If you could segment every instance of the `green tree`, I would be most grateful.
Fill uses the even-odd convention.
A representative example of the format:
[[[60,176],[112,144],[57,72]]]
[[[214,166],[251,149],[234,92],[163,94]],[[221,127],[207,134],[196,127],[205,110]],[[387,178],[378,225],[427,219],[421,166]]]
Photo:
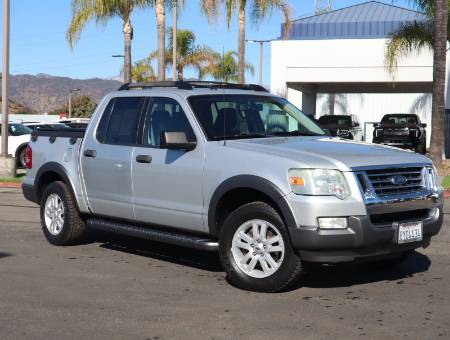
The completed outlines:
[[[446,46],[450,36],[450,28],[448,24],[450,14],[448,10],[450,0],[413,0],[416,8],[425,13],[428,19],[422,22],[413,22],[402,25],[399,29],[392,33],[386,49],[385,58],[385,64],[390,74],[394,76],[397,68],[398,62],[412,53],[425,49],[429,49],[433,50],[433,74],[432,129],[430,153],[436,167],[442,168],[442,156],[444,135],[445,85],[446,55]]]
[[[200,69],[200,74],[199,78],[203,79],[207,76],[211,76],[214,80],[226,82],[238,82],[238,63],[236,59],[237,55],[236,51],[228,51],[222,55],[219,53],[215,53],[215,59],[213,63],[210,63],[204,67]],[[245,63],[245,71],[249,72],[252,76],[254,73],[254,69],[253,65],[249,63]]]
[[[134,63],[132,67],[132,77],[133,81],[138,82],[147,82],[156,80],[156,78],[154,70],[151,64],[151,59],[149,58],[145,58]],[[160,80],[159,76],[157,80]]]
[[[251,17],[254,24],[260,23],[266,16],[271,14],[274,9],[277,9],[281,11],[286,22],[286,26],[284,30],[285,37],[287,35],[289,30],[291,10],[287,3],[282,0],[201,0],[201,9],[207,16],[210,22],[216,20],[220,11],[222,4],[225,8],[227,25],[229,27],[232,20],[237,10],[238,18],[238,83],[245,83],[245,38],[247,14],[247,9],[250,9]]]
[[[90,95],[85,94],[78,96],[72,98],[72,118],[90,118],[94,112],[97,106],[97,104]],[[59,114],[64,113],[67,117],[69,110],[69,105],[67,101],[62,108],[58,109],[50,114]]]
[[[69,45],[73,48],[80,36],[87,23],[94,19],[96,23],[106,24],[109,19],[119,17],[123,22],[124,48],[124,82],[131,82],[131,43],[133,36],[133,27],[131,21],[131,14],[136,7],[150,6],[153,2],[146,0],[72,0],[72,19],[66,34]]]
[[[201,45],[196,45],[195,42],[196,38],[194,33],[190,30],[184,29],[177,29],[177,71],[179,80],[184,80],[184,70],[188,67],[193,68],[199,71],[209,63],[213,63],[216,56],[214,51],[209,47]],[[172,28],[170,26],[167,33],[168,37],[168,43],[165,50],[172,50],[173,42]],[[172,65],[173,57],[171,53],[167,53],[166,56],[166,67]],[[156,52],[154,52],[149,56],[150,60],[155,58]]]

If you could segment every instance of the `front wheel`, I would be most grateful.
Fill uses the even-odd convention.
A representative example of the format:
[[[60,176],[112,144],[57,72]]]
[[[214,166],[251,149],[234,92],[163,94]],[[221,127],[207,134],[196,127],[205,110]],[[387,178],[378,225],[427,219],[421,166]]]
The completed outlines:
[[[254,202],[243,205],[228,216],[223,225],[220,234],[220,240],[219,253],[222,264],[231,282],[238,287],[247,290],[263,292],[275,292],[285,289],[300,275],[302,268],[300,259],[292,247],[284,224],[278,213],[269,205],[263,202]]]
[[[83,240],[85,233],[85,224],[78,211],[73,196],[65,183],[58,181],[50,184],[46,187],[42,196],[40,208],[41,225],[44,234],[49,243],[60,246],[64,246],[79,243]]]
[[[25,169],[26,167],[26,147],[22,147],[19,151],[16,156],[17,167],[20,169]]]

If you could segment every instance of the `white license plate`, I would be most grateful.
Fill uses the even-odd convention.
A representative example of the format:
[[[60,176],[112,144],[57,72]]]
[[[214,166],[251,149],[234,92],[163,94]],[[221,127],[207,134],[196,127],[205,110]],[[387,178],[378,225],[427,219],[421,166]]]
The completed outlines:
[[[403,223],[399,224],[398,229],[398,242],[399,244],[419,241],[422,240],[423,224],[422,222],[411,222],[407,223]]]

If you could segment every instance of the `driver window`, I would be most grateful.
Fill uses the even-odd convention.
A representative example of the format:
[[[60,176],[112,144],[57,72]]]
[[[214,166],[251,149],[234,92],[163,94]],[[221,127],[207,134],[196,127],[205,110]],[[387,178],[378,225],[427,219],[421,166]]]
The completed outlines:
[[[171,98],[156,97],[151,99],[146,115],[143,136],[143,145],[155,147],[160,147],[160,140],[162,132],[185,132],[186,135],[189,141],[195,141],[195,135],[187,118],[185,113],[177,101]]]

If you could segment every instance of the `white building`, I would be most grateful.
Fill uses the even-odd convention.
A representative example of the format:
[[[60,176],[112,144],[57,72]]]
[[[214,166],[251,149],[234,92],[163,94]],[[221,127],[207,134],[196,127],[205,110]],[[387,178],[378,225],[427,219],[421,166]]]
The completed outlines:
[[[379,122],[385,113],[417,113],[430,129],[431,125],[431,95],[433,76],[433,67],[432,52],[426,51],[410,56],[399,63],[395,81],[386,70],[384,60],[386,44],[390,33],[406,22],[426,20],[425,14],[411,10],[373,1],[293,21],[288,39],[272,41],[271,46],[271,92],[284,96],[301,108],[304,112],[318,117],[324,114],[329,114],[328,94],[335,94],[335,114],[355,114],[359,116],[362,123]],[[366,124],[366,141],[372,141],[372,124]]]

